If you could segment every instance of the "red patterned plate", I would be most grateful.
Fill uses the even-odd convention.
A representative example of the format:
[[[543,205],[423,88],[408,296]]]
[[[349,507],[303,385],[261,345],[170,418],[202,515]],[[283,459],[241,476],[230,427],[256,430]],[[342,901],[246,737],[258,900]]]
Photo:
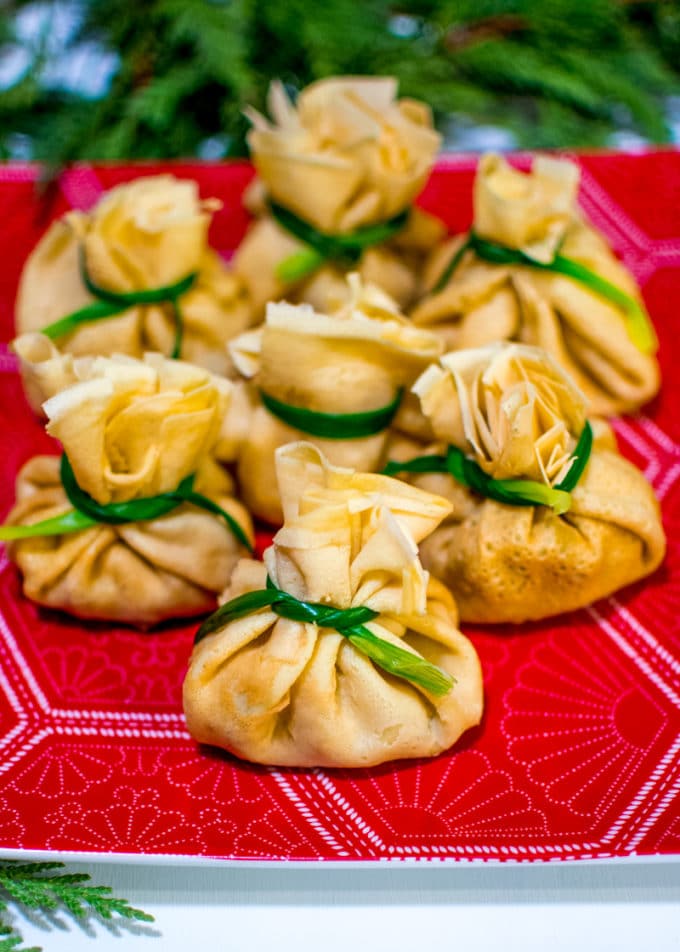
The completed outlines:
[[[484,722],[449,753],[432,760],[357,771],[275,770],[246,765],[212,750],[198,748],[185,729],[179,695],[195,626],[171,627],[149,634],[103,625],[85,625],[37,608],[22,597],[16,572],[3,557],[0,567],[2,639],[0,643],[0,847],[4,851],[57,851],[62,854],[248,861],[365,861],[406,860],[527,861],[662,857],[680,853],[680,622],[680,375],[672,364],[680,287],[680,152],[579,157],[583,172],[582,206],[638,278],[659,332],[664,383],[661,396],[640,416],[616,423],[621,450],[645,470],[662,502],[670,549],[665,565],[652,578],[590,608],[546,624],[468,629],[483,662],[487,702]],[[5,341],[12,336],[12,306],[22,262],[50,220],[72,207],[86,208],[113,184],[162,169],[147,165],[72,169],[42,204],[36,197],[33,167],[0,167],[0,324]],[[10,507],[15,472],[28,457],[51,446],[23,399],[12,356],[0,353],[0,482],[4,490],[3,514]],[[223,199],[210,238],[227,255],[247,227],[239,196],[253,172],[245,164],[163,166],[199,182],[202,194]],[[421,201],[459,231],[470,223],[473,161],[451,157],[442,160]]]

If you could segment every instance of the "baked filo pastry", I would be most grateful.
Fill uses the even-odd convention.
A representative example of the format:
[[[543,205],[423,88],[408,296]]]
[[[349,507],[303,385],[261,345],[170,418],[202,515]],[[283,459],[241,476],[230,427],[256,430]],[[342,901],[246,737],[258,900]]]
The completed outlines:
[[[394,759],[433,756],[450,747],[465,730],[480,722],[483,701],[480,665],[472,644],[459,632],[456,604],[445,586],[431,578],[419,562],[417,545],[451,510],[446,500],[387,477],[333,467],[313,445],[299,442],[277,450],[277,472],[285,519],[262,563],[244,559],[238,565],[217,613],[200,628],[184,685],[184,709],[189,730],[198,741],[222,747],[241,758],[260,763],[293,766],[363,767]]]
[[[343,278],[345,271],[358,269],[364,279],[380,286],[403,307],[414,301],[423,256],[442,238],[445,230],[440,221],[413,206],[429,175],[440,144],[428,106],[418,101],[397,97],[397,81],[391,77],[342,77],[323,79],[302,90],[293,106],[280,82],[272,83],[267,101],[271,120],[250,109],[247,114],[253,125],[247,140],[258,177],[246,194],[246,204],[257,219],[235,255],[235,269],[247,284],[255,310],[261,313],[269,300],[307,301],[322,311],[337,304],[347,291]]]
[[[433,252],[424,273],[423,295],[411,314],[416,325],[436,329],[446,340],[447,350],[476,347],[504,339],[543,347],[565,368],[586,396],[592,413],[605,416],[635,410],[652,398],[659,389],[659,370],[655,355],[657,341],[634,278],[612,252],[604,237],[581,217],[576,202],[579,183],[579,168],[570,161],[537,156],[529,173],[519,171],[495,154],[481,157],[474,185],[474,220],[471,232],[448,240]]]
[[[447,354],[421,376],[413,387],[440,443],[410,456],[401,448],[402,461],[388,464],[387,472],[399,472],[452,501],[453,513],[421,545],[422,564],[451,588],[465,622],[518,622],[542,618],[582,607],[652,573],[664,558],[665,542],[657,499],[642,473],[618,453],[611,430],[605,423],[587,422],[585,397],[549,354],[526,345],[504,343]]]
[[[63,351],[80,356],[90,354],[108,356],[118,353],[140,358],[149,350],[184,359],[226,376],[233,372],[225,342],[251,325],[251,310],[245,287],[208,245],[208,231],[213,213],[221,204],[215,200],[201,200],[196,182],[164,175],[141,178],[108,190],[89,212],[71,211],[52,224],[29,257],[23,269],[16,304],[16,332],[45,331]]]
[[[348,278],[349,301],[334,314],[316,312],[309,304],[269,303],[264,325],[237,338],[230,346],[234,362],[243,377],[250,380],[245,397],[241,391],[225,424],[226,437],[218,446],[219,457],[226,461],[236,459],[240,494],[253,514],[275,524],[280,523],[282,513],[275,475],[274,456],[277,447],[303,438],[314,442],[334,464],[364,471],[378,470],[384,462],[389,427],[407,390],[429,363],[441,354],[442,342],[431,332],[415,327],[397,311],[396,305],[376,287],[363,285],[357,274]]]
[[[148,626],[164,620],[211,611],[240,556],[248,552],[253,536],[248,512],[234,497],[232,480],[209,454],[219,435],[232,384],[192,365],[151,354],[142,360],[126,357],[74,359],[70,365],[77,378],[43,405],[48,419],[47,431],[62,444],[63,456],[38,456],[28,461],[17,475],[15,504],[0,535],[7,542],[9,556],[22,572],[24,593],[37,603],[82,617]]]

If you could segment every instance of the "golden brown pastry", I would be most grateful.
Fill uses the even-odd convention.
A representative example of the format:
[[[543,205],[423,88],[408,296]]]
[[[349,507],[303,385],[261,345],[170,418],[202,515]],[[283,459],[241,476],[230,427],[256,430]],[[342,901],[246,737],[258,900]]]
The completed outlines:
[[[403,307],[414,300],[418,270],[424,253],[443,237],[444,228],[436,219],[411,206],[426,182],[440,144],[428,107],[411,99],[397,99],[397,81],[388,77],[337,77],[317,81],[302,91],[293,107],[280,83],[271,84],[268,102],[272,122],[253,110],[249,114],[253,127],[247,139],[259,178],[249,191],[246,202],[258,219],[235,254],[235,269],[247,285],[256,311],[261,313],[269,300],[307,301],[324,312],[346,293],[343,277],[346,270],[357,268],[364,279],[381,287]],[[364,251],[343,261],[334,256],[313,260],[307,269],[290,266],[314,252],[290,224],[281,224],[288,212],[323,236],[346,237],[359,231],[399,220],[388,234],[366,244]],[[270,202],[284,210],[273,215]]]
[[[579,169],[569,161],[537,156],[529,175],[513,169],[500,156],[488,155],[481,158],[474,186],[474,234],[484,242],[524,254],[524,263],[507,263],[503,257],[497,264],[467,244],[464,235],[449,240],[433,252],[424,273],[424,295],[411,313],[416,325],[436,329],[446,341],[447,349],[478,347],[497,340],[511,340],[543,347],[565,368],[588,398],[591,411],[598,416],[632,411],[653,397],[659,386],[659,369],[655,358],[656,340],[634,279],[616,258],[601,235],[581,218],[576,205]],[[592,273],[627,299],[625,305],[578,279],[550,269],[563,258]]]
[[[254,514],[273,523],[281,523],[281,510],[274,469],[274,453],[278,446],[300,439],[311,439],[333,463],[365,471],[379,469],[383,462],[389,424],[399,404],[400,394],[442,350],[437,336],[417,328],[400,315],[393,302],[375,287],[363,286],[357,275],[349,277],[351,299],[343,309],[331,315],[314,311],[310,305],[269,304],[264,325],[237,338],[231,345],[234,362],[243,376],[253,381],[246,396],[241,393],[223,428],[230,440],[219,442],[218,455],[225,461],[236,458],[241,496]],[[347,420],[328,419],[328,415],[367,414],[379,417],[373,424],[347,430]],[[297,420],[311,412],[315,420]],[[289,417],[285,411],[293,407],[297,416]],[[240,443],[233,438],[236,433],[242,434]]]
[[[35,457],[18,474],[15,505],[8,518],[9,525],[28,526],[75,511],[75,518],[87,520],[80,531],[35,536],[8,542],[8,554],[24,574],[24,592],[38,603],[83,617],[150,625],[165,619],[208,611],[215,603],[215,597],[228,582],[237,559],[246,551],[233,525],[250,541],[253,529],[247,511],[234,498],[232,480],[209,455],[217,439],[232,385],[184,362],[167,360],[159,355],[146,355],[143,361],[121,356],[112,358],[64,359],[79,378],[45,402],[49,433],[61,441],[81,501],[77,508],[68,492],[60,457]],[[91,507],[138,503],[160,495],[181,492],[176,504],[150,519],[133,522],[124,506],[122,521],[112,524],[86,518]],[[224,513],[205,511],[207,507],[219,506]]]
[[[16,304],[17,334],[42,330],[98,300],[88,291],[83,278],[82,265],[93,285],[115,294],[135,294],[173,286],[195,273],[193,283],[177,298],[182,326],[180,357],[226,376],[233,373],[226,342],[249,326],[251,311],[244,286],[206,243],[211,214],[220,203],[200,200],[195,182],[163,175],[141,178],[109,190],[89,213],[70,212],[52,225],[31,254],[24,267]],[[170,356],[177,340],[177,322],[171,302],[136,303],[115,315],[83,323],[54,337],[59,349],[77,355],[122,353],[139,358],[147,351],[159,351]]]
[[[184,686],[184,708],[189,730],[198,741],[223,747],[246,760],[279,765],[347,767],[367,766],[398,758],[432,756],[450,747],[464,730],[478,723],[483,709],[480,665],[471,643],[458,631],[456,605],[444,586],[428,577],[418,560],[417,544],[449,512],[447,501],[381,475],[361,474],[331,466],[314,446],[299,442],[277,451],[277,470],[286,521],[260,563],[243,559],[222,599],[229,606],[233,598],[265,589],[267,574],[284,602],[318,603],[316,609],[369,609],[368,637],[382,639],[381,652],[410,652],[405,658],[414,666],[407,677],[389,673],[367,655],[364,643],[328,624],[294,620],[275,601],[240,616],[222,621],[218,612],[196,644]],[[434,681],[429,689],[413,681],[424,660]]]
[[[514,344],[497,344],[446,355],[419,378],[414,389],[441,445],[420,451],[446,462],[430,475],[412,477],[416,484],[450,498],[454,513],[422,544],[422,564],[451,588],[465,622],[517,622],[541,618],[579,608],[653,572],[664,558],[665,542],[657,500],[643,475],[617,452],[607,427],[593,426],[595,437],[589,457],[584,449],[585,398],[550,356],[536,348]],[[506,482],[502,485],[526,499],[521,506],[489,497],[484,478]],[[464,455],[482,473],[471,481],[456,468]],[[586,464],[573,489],[568,485],[579,467],[579,460]],[[409,457],[403,445],[396,456]]]

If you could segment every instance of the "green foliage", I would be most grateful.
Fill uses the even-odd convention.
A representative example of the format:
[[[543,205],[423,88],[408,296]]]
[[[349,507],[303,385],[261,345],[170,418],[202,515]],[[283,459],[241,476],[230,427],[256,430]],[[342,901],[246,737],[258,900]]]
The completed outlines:
[[[494,123],[510,129],[522,146],[601,145],[618,128],[630,129],[657,143],[669,140],[662,99],[680,88],[680,8],[676,0],[405,0],[327,0],[313,5],[306,0],[110,0],[70,0],[83,16],[62,57],[83,42],[95,42],[118,55],[118,64],[107,92],[94,101],[78,90],[65,91],[40,82],[46,65],[53,56],[49,25],[33,44],[30,67],[0,94],[0,156],[11,154],[18,134],[33,155],[55,166],[72,159],[167,158],[196,154],[207,138],[224,153],[244,154],[247,125],[241,112],[248,103],[263,109],[269,80],[280,77],[293,91],[320,77],[344,73],[395,74],[403,92],[431,102],[439,122],[465,116],[466,122]],[[31,0],[9,0],[9,16],[0,19],[0,47],[11,43],[16,16]]]
[[[675,0],[661,0],[651,3],[646,0],[636,0],[630,4],[630,18],[640,31],[645,33],[666,62],[674,66],[676,70],[680,69],[680,4]]]
[[[83,919],[93,913],[107,920],[119,917],[129,920],[153,922],[152,916],[129,905],[128,901],[112,896],[110,887],[88,885],[90,876],[79,873],[65,873],[55,874],[55,870],[63,869],[64,865],[59,862],[19,862],[8,860],[0,860],[0,914],[7,909],[8,901],[12,901],[29,909],[48,912],[64,908],[75,918]],[[37,948],[19,948],[24,940],[10,925],[0,921],[0,952],[42,952]]]

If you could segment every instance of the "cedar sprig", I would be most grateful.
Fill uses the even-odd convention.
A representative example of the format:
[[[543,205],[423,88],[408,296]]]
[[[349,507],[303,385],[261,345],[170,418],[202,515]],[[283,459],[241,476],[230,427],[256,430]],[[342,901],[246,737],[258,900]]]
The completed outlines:
[[[519,145],[534,147],[604,145],[615,129],[634,130],[651,141],[668,142],[671,137],[663,100],[677,91],[680,71],[680,18],[677,0],[482,0],[362,0],[360,18],[354,0],[252,2],[248,0],[147,0],[141,5],[122,0],[74,0],[69,6],[78,24],[61,50],[55,51],[52,30],[29,50],[29,67],[0,91],[0,158],[23,150],[54,167],[74,159],[169,158],[200,154],[243,154],[247,124],[241,113],[246,103],[263,109],[269,80],[279,77],[293,91],[324,75],[373,73],[396,75],[402,95],[420,97],[434,106],[437,120],[449,130],[471,123],[492,123],[509,129]],[[85,90],[53,88],[42,80],[52,61],[67,61],[81,43],[96,42],[118,59],[109,87],[94,101]],[[21,45],[18,14],[35,0],[4,0],[0,20],[0,48]]]
[[[22,937],[10,926],[0,922],[0,952],[43,952],[39,947],[25,947],[19,948],[23,942]],[[0,905],[0,909],[5,908]]]
[[[145,922],[154,922],[153,916],[130,905],[129,901],[113,896],[111,887],[90,885],[90,876],[85,873],[57,873],[53,871],[64,869],[64,864],[56,861],[26,862],[11,860],[0,860],[0,952],[41,952],[38,948],[19,948],[23,940],[15,929],[1,920],[2,912],[7,910],[9,900],[32,910],[53,911],[64,907],[74,918],[83,919],[93,913],[106,920],[111,920],[115,917]]]

